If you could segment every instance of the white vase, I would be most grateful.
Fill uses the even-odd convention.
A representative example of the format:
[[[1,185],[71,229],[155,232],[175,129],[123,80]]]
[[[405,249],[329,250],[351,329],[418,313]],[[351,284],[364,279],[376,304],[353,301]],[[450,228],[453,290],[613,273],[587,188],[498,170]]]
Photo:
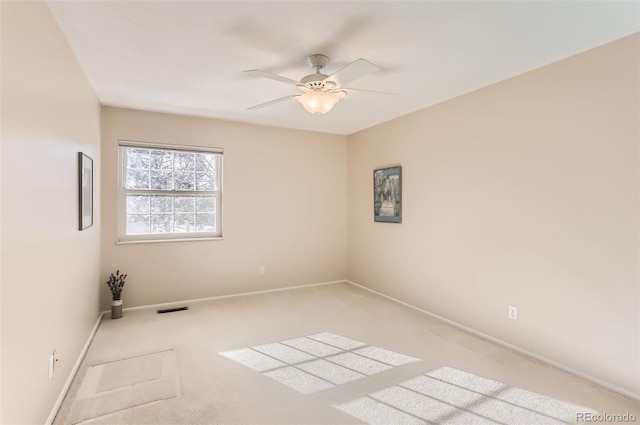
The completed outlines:
[[[121,299],[119,300],[112,300],[111,307],[111,318],[114,319],[118,319],[122,317],[122,301]]]

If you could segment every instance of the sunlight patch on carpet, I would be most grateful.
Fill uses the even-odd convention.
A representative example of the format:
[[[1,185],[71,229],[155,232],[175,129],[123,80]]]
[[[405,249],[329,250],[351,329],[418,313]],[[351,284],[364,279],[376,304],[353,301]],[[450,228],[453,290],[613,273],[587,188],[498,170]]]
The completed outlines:
[[[315,359],[315,357],[306,353],[279,343],[272,343],[259,346],[251,347],[255,350],[288,364],[295,364]]]
[[[277,367],[286,366],[286,364],[269,356],[249,348],[220,353],[219,354],[237,362],[252,369],[260,372],[277,368]]]
[[[232,351],[220,352],[221,355],[259,372],[280,383],[303,394],[311,394],[322,391],[407,364],[419,361],[418,359],[378,347],[370,346],[363,342],[327,332]]]
[[[366,375],[373,375],[393,368],[393,366],[350,352],[347,352],[326,358],[330,361],[351,369]]]
[[[180,392],[176,359],[174,351],[170,350],[92,366],[88,368],[73,404],[69,415],[71,423],[75,424],[102,416],[145,404],[178,396]]]
[[[294,339],[282,341],[283,344],[287,345],[317,357],[324,357],[329,355],[341,353],[342,349],[329,345],[322,343],[306,337],[302,337]]]
[[[273,379],[280,383],[285,385],[303,394],[310,394],[325,390],[333,387],[334,385],[320,378],[294,367],[288,367],[266,372],[264,375]]]
[[[460,425],[473,424],[559,424],[574,423],[579,413],[598,413],[591,409],[511,386],[450,367],[442,367],[426,374],[418,376],[352,401],[332,406],[370,425],[432,424]]]
[[[330,362],[326,360],[321,359],[299,365],[298,368],[310,373],[337,385],[343,384],[366,377],[365,375]]]
[[[318,341],[340,348],[344,350],[349,350],[353,349],[367,345],[365,343],[328,332],[320,333],[308,336],[308,338]]]
[[[357,418],[370,425],[392,425],[396,424],[409,425],[424,425],[425,422],[408,414],[367,397],[363,397],[343,404],[337,408]]]

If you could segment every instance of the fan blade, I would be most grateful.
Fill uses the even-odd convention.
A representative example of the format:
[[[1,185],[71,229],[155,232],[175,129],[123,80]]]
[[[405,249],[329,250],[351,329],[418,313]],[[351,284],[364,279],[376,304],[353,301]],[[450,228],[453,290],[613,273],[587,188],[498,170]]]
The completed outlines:
[[[260,104],[248,108],[248,110],[254,110],[263,108],[269,106],[294,98],[297,94],[295,95],[291,95],[277,99],[273,100]]]
[[[360,58],[347,65],[335,73],[326,78],[324,81],[331,81],[336,83],[340,87],[366,75],[379,70],[381,68],[362,58]]]
[[[378,91],[374,91],[370,90],[360,89],[345,87],[340,87],[339,91],[340,90],[348,90],[364,92],[368,92],[372,93],[389,95],[393,95],[397,96],[398,94],[399,93],[386,92]]]
[[[289,84],[296,85],[300,85],[300,82],[289,78],[274,74],[259,70],[245,70],[244,72],[255,76],[262,77],[278,81]]]

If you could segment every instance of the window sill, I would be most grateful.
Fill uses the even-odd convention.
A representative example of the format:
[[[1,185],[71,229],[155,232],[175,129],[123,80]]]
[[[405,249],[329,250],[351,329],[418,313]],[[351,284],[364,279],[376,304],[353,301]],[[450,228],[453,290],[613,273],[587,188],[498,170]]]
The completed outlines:
[[[179,242],[189,242],[210,241],[214,241],[225,240],[221,235],[217,237],[209,237],[187,238],[180,238],[158,239],[134,240],[120,240],[115,242],[116,245],[122,245],[143,244],[156,243]]]

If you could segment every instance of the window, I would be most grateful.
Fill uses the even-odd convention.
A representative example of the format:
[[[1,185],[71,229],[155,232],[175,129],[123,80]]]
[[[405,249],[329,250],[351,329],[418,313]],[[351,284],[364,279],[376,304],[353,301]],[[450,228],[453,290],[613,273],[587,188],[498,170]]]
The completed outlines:
[[[220,238],[222,234],[221,227],[222,149],[154,145],[120,141],[119,148],[120,180],[119,185],[119,242],[211,238]]]

